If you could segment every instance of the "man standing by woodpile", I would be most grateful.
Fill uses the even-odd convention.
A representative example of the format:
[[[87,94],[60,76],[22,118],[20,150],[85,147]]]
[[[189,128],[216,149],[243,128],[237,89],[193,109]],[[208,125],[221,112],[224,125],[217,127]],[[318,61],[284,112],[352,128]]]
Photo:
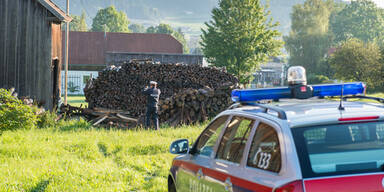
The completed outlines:
[[[153,81],[150,81],[150,85],[149,89],[148,86],[144,89],[143,94],[147,96],[147,102],[146,121],[146,128],[149,128],[151,124],[151,120],[152,120],[156,130],[159,130],[159,122],[158,107],[159,97],[161,92],[160,89],[157,88],[157,82]]]

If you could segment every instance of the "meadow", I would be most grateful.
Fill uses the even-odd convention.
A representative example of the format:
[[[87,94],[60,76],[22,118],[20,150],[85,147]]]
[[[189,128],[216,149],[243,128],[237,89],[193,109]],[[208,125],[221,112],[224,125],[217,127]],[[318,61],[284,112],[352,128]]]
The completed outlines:
[[[22,130],[11,132],[4,132],[0,139],[0,191],[26,191],[30,192],[51,191],[150,191],[167,191],[167,178],[173,155],[168,152],[169,144],[177,138],[185,138],[194,141],[205,125],[188,126],[180,127],[176,129],[172,128],[162,127],[160,131],[136,130],[129,131],[96,129],[92,127],[84,120],[76,121],[61,122],[58,126],[46,129]]]
[[[73,105],[71,106],[81,107],[79,106],[86,107],[88,106],[88,103],[85,102],[85,97],[80,95],[78,96],[68,96],[67,100],[68,104]],[[64,102],[64,97],[62,97],[62,101]]]
[[[372,94],[367,95],[369,96],[376,97],[384,98],[384,93],[376,93]]]
[[[160,192],[167,191],[167,177],[171,162],[175,156],[167,152],[171,142],[177,139],[186,138],[193,142],[208,123],[199,125],[174,128],[162,126],[160,131],[152,131],[139,129],[135,130],[108,130],[92,127],[87,121],[81,120],[63,121],[59,122],[57,126],[43,129],[7,131],[0,136],[0,191],[25,191],[29,192],[56,191],[150,191]],[[69,98],[69,103],[77,105],[84,104],[84,97],[77,96]],[[384,97],[383,93],[369,95],[371,96]]]

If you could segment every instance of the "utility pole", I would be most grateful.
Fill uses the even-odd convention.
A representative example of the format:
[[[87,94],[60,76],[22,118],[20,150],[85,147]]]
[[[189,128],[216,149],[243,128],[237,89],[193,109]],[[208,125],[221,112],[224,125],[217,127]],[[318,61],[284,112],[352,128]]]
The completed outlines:
[[[66,22],[65,33],[66,33],[65,38],[65,55],[64,59],[65,63],[65,91],[64,100],[64,104],[67,105],[67,101],[68,87],[68,52],[69,32],[69,22]],[[69,0],[67,0],[66,3],[66,13],[68,17],[69,15]]]
[[[107,33],[106,28],[107,30],[107,25],[106,24],[102,25],[104,26],[104,45],[103,52],[104,50],[105,64],[107,68],[108,66],[108,65],[106,61],[107,60],[106,57],[106,53],[107,47],[106,49],[107,45]]]

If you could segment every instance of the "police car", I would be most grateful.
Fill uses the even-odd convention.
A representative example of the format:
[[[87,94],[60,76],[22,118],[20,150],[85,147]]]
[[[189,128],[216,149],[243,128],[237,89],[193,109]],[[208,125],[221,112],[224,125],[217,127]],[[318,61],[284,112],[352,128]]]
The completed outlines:
[[[170,153],[179,154],[173,161],[168,180],[168,191],[188,192],[243,191],[273,192],[384,192],[384,105],[384,99],[364,96],[366,86],[362,83],[354,83],[319,85],[307,86],[303,68],[297,67],[288,71],[290,87],[280,88],[245,90],[233,90],[232,99],[237,102],[234,106],[218,115],[206,128],[189,149],[189,140],[183,139],[173,142],[170,147]],[[313,97],[339,96],[340,100],[332,100],[313,98]],[[359,102],[351,98],[362,98],[375,100],[380,102]],[[265,99],[280,100],[269,104],[260,104]]]

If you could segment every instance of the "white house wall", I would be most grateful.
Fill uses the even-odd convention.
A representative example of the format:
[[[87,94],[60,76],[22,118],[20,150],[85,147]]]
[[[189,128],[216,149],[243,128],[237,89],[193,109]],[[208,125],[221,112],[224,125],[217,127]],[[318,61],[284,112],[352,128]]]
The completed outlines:
[[[68,95],[84,95],[84,93],[83,89],[85,88],[86,84],[86,79],[91,78],[97,78],[98,76],[98,72],[96,71],[68,71]],[[65,71],[62,71],[61,74],[62,79],[61,82],[61,91],[62,95],[65,94]]]

